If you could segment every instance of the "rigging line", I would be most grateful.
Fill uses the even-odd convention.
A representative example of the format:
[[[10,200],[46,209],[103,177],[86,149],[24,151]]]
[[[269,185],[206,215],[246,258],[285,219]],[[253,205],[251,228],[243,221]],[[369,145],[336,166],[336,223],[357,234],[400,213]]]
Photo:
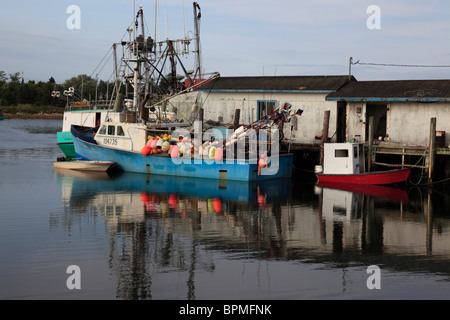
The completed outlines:
[[[365,65],[380,66],[384,66],[403,67],[410,67],[429,68],[450,68],[450,65],[419,65],[399,64],[393,64],[373,63],[367,63],[356,61],[358,62],[352,62],[353,65],[359,64],[360,65]]]
[[[151,35],[149,25],[147,21],[146,16],[142,13],[143,16],[144,26],[146,30],[148,35]]]
[[[113,77],[114,75],[115,77],[115,71],[114,69],[111,73],[110,77],[108,78],[107,82],[111,82],[110,81]]]
[[[100,74],[106,65],[110,60],[112,56],[112,53],[107,60],[105,62],[97,74],[97,75]]]
[[[100,66],[103,61],[108,55],[112,49],[114,47],[112,46],[111,46],[107,53],[105,55],[94,70],[91,74],[90,77],[92,77],[92,76],[95,72],[99,66]]]

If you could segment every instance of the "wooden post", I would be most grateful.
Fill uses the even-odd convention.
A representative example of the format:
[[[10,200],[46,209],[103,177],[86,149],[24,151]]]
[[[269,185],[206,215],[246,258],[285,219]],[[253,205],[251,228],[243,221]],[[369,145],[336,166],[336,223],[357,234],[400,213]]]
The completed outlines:
[[[199,113],[199,120],[203,125],[204,113],[204,109],[202,108],[200,108]]]
[[[372,163],[372,157],[373,139],[373,125],[374,117],[370,117],[369,120],[368,140],[368,157],[367,161],[368,165],[367,164],[368,170],[369,173],[371,171]]]
[[[402,148],[402,167],[400,168],[404,169],[405,159],[405,148]]]
[[[320,154],[320,165],[323,166],[324,164],[324,144],[329,141],[328,140],[329,121],[330,117],[330,110],[326,110],[328,111],[325,111],[324,116],[323,127],[321,139]]]
[[[428,164],[429,162],[428,175],[429,181],[432,182],[433,170],[434,172],[435,155],[436,149],[435,151],[436,141],[436,118],[431,118],[430,123],[429,147],[429,159]]]
[[[235,112],[234,120],[234,124],[233,129],[235,130],[239,127],[240,117],[240,109],[236,109]]]

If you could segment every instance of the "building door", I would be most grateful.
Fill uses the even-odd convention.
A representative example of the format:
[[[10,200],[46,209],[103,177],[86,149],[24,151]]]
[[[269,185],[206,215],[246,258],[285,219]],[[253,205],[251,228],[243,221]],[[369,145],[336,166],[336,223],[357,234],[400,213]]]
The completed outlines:
[[[96,112],[95,126],[99,126],[101,122],[101,114],[100,112]]]
[[[379,103],[381,104],[366,104],[366,141],[368,141],[369,131],[369,121],[370,117],[373,117],[373,136],[369,138],[374,140],[374,138],[378,139],[380,136],[383,140],[386,136],[387,110],[387,104]]]
[[[337,102],[337,114],[336,135],[336,142],[340,143],[341,142],[345,142],[346,138],[346,125],[347,111],[346,102]]]

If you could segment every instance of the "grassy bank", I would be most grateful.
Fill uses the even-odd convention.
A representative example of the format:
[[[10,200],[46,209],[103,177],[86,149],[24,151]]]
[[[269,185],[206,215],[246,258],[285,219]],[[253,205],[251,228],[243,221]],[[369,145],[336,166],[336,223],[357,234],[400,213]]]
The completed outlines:
[[[63,108],[52,106],[35,106],[28,104],[21,104],[23,105],[11,106],[1,106],[0,109],[3,111],[5,118],[33,118],[56,119],[62,119],[64,110]]]

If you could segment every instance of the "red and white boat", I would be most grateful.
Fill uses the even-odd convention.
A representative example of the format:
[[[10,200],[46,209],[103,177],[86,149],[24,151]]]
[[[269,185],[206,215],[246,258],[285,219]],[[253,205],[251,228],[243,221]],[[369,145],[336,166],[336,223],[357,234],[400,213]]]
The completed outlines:
[[[404,169],[383,171],[365,172],[364,149],[364,143],[326,143],[324,146],[324,167],[316,166],[316,172],[319,182],[354,184],[365,185],[384,185],[404,182],[408,179],[411,169]]]

